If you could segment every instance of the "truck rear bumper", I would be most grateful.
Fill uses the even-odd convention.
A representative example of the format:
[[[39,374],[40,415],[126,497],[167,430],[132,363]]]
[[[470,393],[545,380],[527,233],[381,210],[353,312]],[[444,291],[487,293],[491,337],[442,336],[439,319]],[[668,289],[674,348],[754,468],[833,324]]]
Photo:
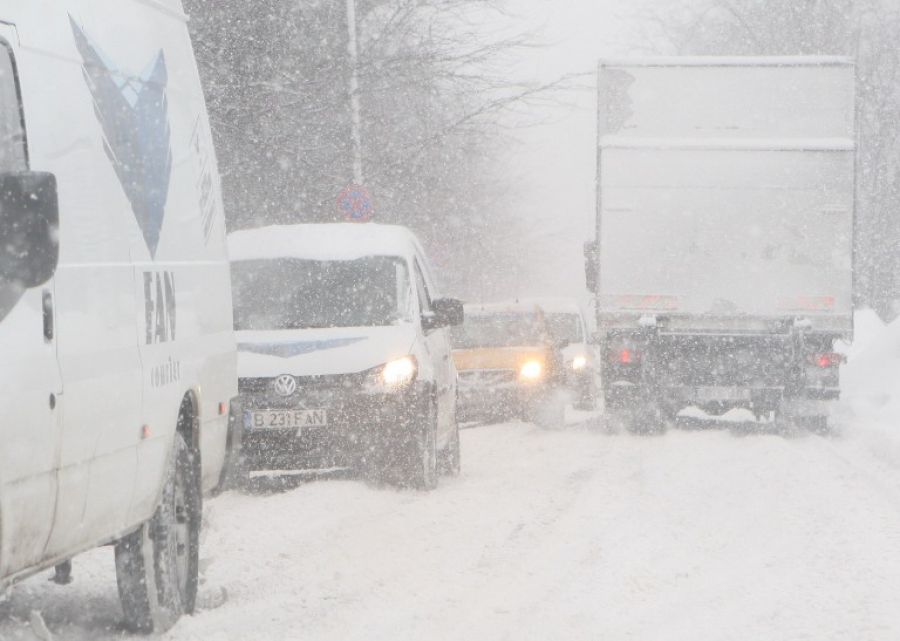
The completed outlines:
[[[653,401],[676,407],[695,406],[705,408],[714,407],[720,409],[745,408],[759,412],[781,410],[796,408],[792,413],[809,414],[821,414],[821,404],[837,400],[840,395],[839,389],[831,388],[805,389],[795,393],[787,393],[785,389],[780,387],[720,386],[685,386],[657,388],[652,397]],[[635,384],[620,382],[606,387],[605,396],[607,407],[617,408],[635,406],[647,401],[647,389]]]
[[[823,413],[823,404],[839,399],[839,389],[806,389],[795,392],[789,392],[782,388],[772,387],[709,386],[701,387],[685,387],[663,388],[658,397],[661,401],[680,406],[692,405],[704,408],[713,407],[723,409],[744,408],[752,410],[758,413],[772,411],[787,412],[794,415],[817,415]]]

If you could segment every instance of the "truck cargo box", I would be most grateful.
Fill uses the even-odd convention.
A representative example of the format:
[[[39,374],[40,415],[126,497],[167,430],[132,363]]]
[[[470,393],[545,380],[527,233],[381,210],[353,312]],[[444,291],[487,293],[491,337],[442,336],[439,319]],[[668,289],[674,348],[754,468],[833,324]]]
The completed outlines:
[[[855,186],[854,66],[841,58],[690,58],[601,62],[600,77],[597,279],[598,319],[603,325],[628,324],[643,315],[666,315],[671,328],[758,330],[779,319],[804,317],[816,330],[849,333],[852,327],[852,271]]]

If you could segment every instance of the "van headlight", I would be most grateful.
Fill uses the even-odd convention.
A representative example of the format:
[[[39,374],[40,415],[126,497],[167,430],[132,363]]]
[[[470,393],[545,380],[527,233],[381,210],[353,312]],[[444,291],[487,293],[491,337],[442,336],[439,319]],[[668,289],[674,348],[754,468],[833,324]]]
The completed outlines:
[[[414,356],[409,355],[386,363],[369,371],[364,383],[365,391],[372,394],[381,394],[398,392],[406,389],[416,380],[418,373],[418,363]]]
[[[390,389],[395,389],[405,387],[415,380],[417,373],[417,363],[415,358],[411,356],[407,356],[387,363],[383,367],[380,374],[381,383],[386,387]]]
[[[572,367],[574,371],[580,371],[586,368],[587,364],[587,358],[583,355],[578,355],[573,358]]]
[[[538,360],[529,360],[522,364],[519,370],[519,379],[526,382],[535,382],[541,380],[544,374],[544,366],[542,362]]]

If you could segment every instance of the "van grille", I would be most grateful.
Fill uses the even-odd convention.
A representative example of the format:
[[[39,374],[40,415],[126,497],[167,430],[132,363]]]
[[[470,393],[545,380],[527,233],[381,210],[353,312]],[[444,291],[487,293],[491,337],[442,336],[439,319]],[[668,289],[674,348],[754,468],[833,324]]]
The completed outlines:
[[[476,369],[474,370],[464,370],[459,372],[459,378],[460,384],[470,387],[491,386],[515,383],[517,378],[515,370],[509,369],[502,369],[480,370]]]
[[[298,391],[311,390],[346,390],[351,391],[359,389],[363,383],[365,373],[350,374],[311,376],[303,376],[295,377],[298,384]],[[261,395],[273,393],[276,378],[239,378],[239,394],[244,395]]]

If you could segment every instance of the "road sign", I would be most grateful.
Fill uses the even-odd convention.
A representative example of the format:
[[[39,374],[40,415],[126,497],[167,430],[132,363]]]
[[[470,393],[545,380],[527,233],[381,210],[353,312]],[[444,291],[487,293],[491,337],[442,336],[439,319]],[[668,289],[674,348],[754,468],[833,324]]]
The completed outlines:
[[[371,195],[365,187],[358,185],[350,185],[339,195],[337,204],[339,213],[344,216],[347,221],[354,222],[368,222],[373,218],[375,211]]]

